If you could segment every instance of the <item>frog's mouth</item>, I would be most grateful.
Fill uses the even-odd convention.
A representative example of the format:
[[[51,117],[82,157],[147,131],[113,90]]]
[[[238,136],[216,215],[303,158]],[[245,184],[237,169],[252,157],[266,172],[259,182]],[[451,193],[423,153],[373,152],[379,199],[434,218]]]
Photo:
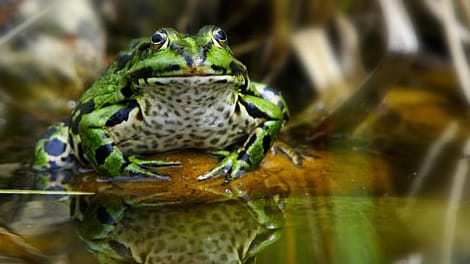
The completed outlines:
[[[185,86],[188,88],[192,88],[204,86],[209,86],[213,88],[242,87],[246,87],[247,83],[246,78],[242,75],[176,75],[174,76],[139,76],[139,78],[133,78],[133,83],[137,86],[142,88],[151,86],[152,87],[158,87],[160,88],[176,86]]]

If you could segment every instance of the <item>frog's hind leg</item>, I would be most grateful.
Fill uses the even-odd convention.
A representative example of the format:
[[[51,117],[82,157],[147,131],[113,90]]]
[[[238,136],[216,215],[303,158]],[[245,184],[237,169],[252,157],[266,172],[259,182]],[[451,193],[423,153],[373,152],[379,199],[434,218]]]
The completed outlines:
[[[72,175],[71,169],[76,167],[76,160],[73,153],[69,138],[68,126],[64,122],[59,122],[49,127],[37,142],[35,148],[35,155],[32,168],[36,173],[36,178],[35,182],[36,188],[43,190],[50,190],[61,191],[67,189],[67,184],[71,181]]]
[[[38,171],[47,171],[72,168],[75,164],[75,160],[69,138],[68,126],[63,122],[59,122],[49,127],[37,142],[35,148],[35,157],[33,163],[33,170]]]

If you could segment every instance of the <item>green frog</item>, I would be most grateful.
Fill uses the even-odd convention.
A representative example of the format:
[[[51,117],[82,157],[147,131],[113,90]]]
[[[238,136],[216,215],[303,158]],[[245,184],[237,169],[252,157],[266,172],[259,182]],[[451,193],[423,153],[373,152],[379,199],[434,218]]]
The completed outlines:
[[[263,84],[250,81],[246,66],[235,58],[227,42],[227,34],[218,26],[204,26],[194,35],[187,35],[170,28],[161,28],[150,37],[134,40],[130,45],[129,49],[117,55],[102,75],[82,96],[67,122],[54,124],[36,145],[35,170],[43,171],[74,167],[77,160],[81,165],[90,166],[104,176],[112,178],[119,176],[139,176],[152,177],[159,180],[170,180],[169,176],[157,174],[153,168],[180,165],[179,161],[142,159],[142,155],[183,149],[200,149],[221,157],[219,163],[211,170],[199,176],[197,180],[205,180],[224,175],[227,183],[257,166],[271,147],[278,133],[288,118],[288,110],[284,100],[279,93]]]

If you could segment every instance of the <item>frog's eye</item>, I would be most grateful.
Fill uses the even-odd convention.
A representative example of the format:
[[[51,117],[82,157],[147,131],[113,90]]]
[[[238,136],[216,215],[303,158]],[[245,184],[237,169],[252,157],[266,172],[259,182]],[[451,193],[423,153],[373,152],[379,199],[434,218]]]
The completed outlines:
[[[225,32],[220,28],[215,28],[212,32],[212,38],[216,46],[221,47],[225,46],[225,45],[227,41],[227,36]]]
[[[168,45],[168,36],[166,31],[162,29],[160,29],[152,35],[151,40],[151,42],[155,48],[159,49],[166,48]]]

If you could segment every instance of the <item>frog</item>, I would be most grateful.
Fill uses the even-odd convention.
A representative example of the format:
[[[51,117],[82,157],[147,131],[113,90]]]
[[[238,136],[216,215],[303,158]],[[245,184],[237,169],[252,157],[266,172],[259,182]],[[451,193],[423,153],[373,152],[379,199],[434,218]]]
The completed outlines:
[[[84,93],[77,103],[68,120],[51,126],[36,144],[33,168],[39,172],[79,166],[92,168],[108,180],[118,177],[149,177],[163,181],[171,180],[170,176],[157,173],[159,167],[181,166],[180,162],[171,160],[146,160],[145,155],[187,149],[201,150],[218,157],[219,161],[213,168],[196,178],[203,181],[224,176],[227,183],[256,168],[270,149],[289,116],[287,105],[280,92],[262,83],[251,81],[246,66],[235,57],[229,45],[226,32],[218,26],[206,25],[193,35],[181,33],[172,28],[166,27],[158,29],[150,36],[131,41],[128,49],[118,54],[94,83]]]

